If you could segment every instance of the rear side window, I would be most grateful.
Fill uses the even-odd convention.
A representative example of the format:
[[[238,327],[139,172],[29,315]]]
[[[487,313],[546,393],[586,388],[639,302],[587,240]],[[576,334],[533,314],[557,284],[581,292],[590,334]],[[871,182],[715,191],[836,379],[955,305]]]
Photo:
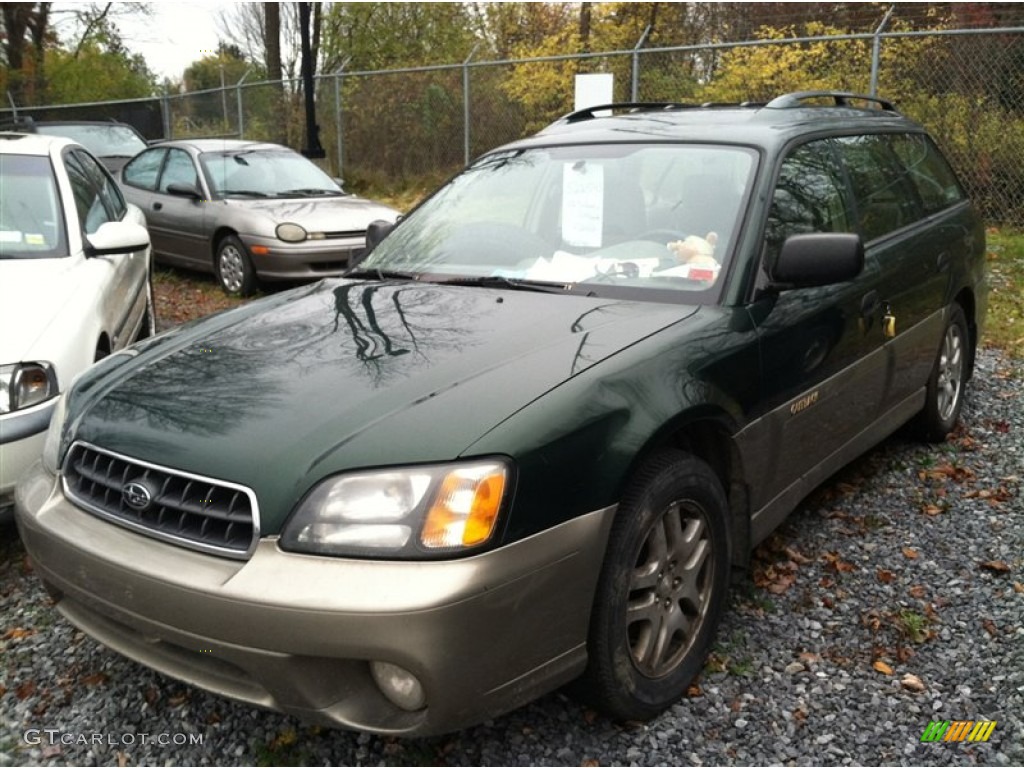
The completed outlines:
[[[827,139],[809,143],[794,150],[783,162],[774,192],[765,235],[770,263],[777,255],[785,239],[790,235],[827,232],[854,232],[852,211],[844,178]]]
[[[837,138],[836,142],[847,167],[857,206],[860,232],[866,243],[917,221],[923,215],[917,201],[917,193],[906,169],[894,153],[890,144],[891,136],[882,134]]]
[[[144,152],[124,166],[122,173],[122,180],[128,185],[150,190],[155,188],[160,166],[167,151],[165,147]]]
[[[919,196],[926,214],[930,214],[944,209],[965,199],[965,195],[952,169],[934,144],[927,136],[919,134],[891,135],[892,148],[904,167]]]

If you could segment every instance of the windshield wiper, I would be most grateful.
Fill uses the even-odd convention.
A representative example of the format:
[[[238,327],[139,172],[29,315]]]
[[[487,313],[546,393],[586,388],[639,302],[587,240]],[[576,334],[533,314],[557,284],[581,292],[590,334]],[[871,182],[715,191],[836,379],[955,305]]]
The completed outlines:
[[[339,196],[345,194],[341,191],[319,188],[301,188],[288,190],[278,193],[278,197],[291,195],[302,196]]]
[[[260,197],[264,198],[268,197],[268,194],[260,191],[252,190],[228,189],[230,190],[223,190],[222,194],[226,196],[237,195],[255,197]]]
[[[358,269],[345,273],[344,277],[348,278],[361,279],[370,278],[382,281],[391,280],[419,280],[421,275],[417,273],[412,273],[390,270],[384,270],[376,268],[368,268]]]
[[[488,276],[464,277],[445,278],[434,280],[439,283],[466,286],[496,287],[509,289],[550,293],[563,293],[571,289],[574,283],[566,283],[534,280],[494,275]]]

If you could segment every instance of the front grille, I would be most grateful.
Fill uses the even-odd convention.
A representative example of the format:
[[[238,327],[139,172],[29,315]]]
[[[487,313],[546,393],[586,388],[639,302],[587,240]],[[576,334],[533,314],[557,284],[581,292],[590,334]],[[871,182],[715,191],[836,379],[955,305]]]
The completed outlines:
[[[151,464],[110,452],[82,442],[76,442],[69,451],[64,463],[63,476],[66,495],[77,505],[94,514],[143,534],[193,549],[235,558],[246,558],[255,548],[259,535],[259,517],[255,494],[246,487]]]
[[[365,238],[366,230],[335,231],[325,231],[324,235],[326,239],[340,239]]]

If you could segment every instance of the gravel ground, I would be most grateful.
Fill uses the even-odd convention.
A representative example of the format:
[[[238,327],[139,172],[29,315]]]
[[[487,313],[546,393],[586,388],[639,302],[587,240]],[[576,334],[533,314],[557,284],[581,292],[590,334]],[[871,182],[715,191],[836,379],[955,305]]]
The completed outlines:
[[[617,726],[558,692],[504,717],[451,736],[407,741],[314,728],[295,719],[242,706],[177,683],[111,653],[64,622],[48,605],[13,530],[0,530],[0,765],[288,765],[628,765],[779,764],[1022,765],[1024,759],[1024,367],[989,351],[980,355],[978,373],[970,389],[961,429],[941,446],[921,446],[899,434],[842,472],[805,502],[757,554],[751,574],[738,585],[707,668],[686,699],[649,725]],[[998,723],[988,743],[921,743],[920,736],[931,720],[994,720]]]

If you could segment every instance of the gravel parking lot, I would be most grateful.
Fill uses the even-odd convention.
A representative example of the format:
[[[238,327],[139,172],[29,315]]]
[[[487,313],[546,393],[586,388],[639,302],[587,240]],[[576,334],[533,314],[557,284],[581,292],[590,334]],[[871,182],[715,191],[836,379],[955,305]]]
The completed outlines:
[[[122,658],[77,631],[51,608],[12,527],[0,531],[0,765],[300,765],[626,765],[789,764],[1024,765],[1024,364],[985,350],[968,394],[962,428],[944,444],[924,447],[900,433],[842,472],[814,494],[758,552],[751,572],[737,584],[713,654],[687,698],[649,725],[613,724],[559,692],[492,722],[447,737],[407,741],[316,728],[294,719],[240,705],[172,681]],[[931,720],[996,720],[988,743],[922,743],[919,739]]]

